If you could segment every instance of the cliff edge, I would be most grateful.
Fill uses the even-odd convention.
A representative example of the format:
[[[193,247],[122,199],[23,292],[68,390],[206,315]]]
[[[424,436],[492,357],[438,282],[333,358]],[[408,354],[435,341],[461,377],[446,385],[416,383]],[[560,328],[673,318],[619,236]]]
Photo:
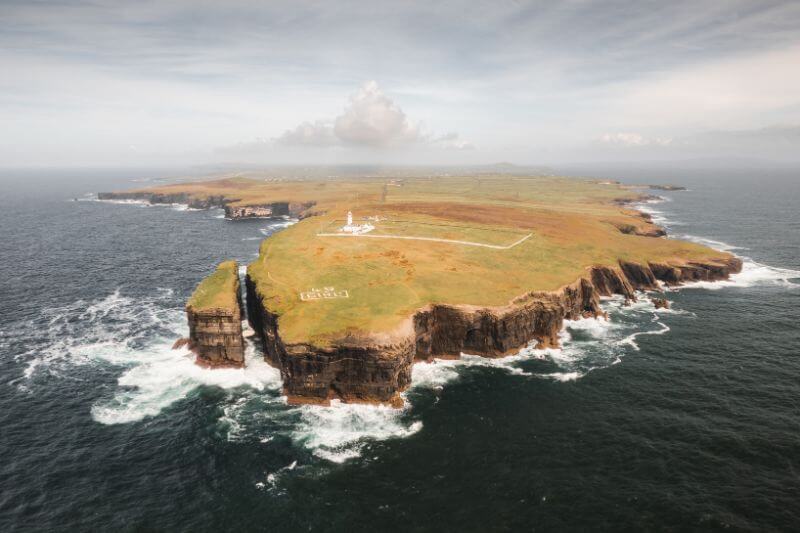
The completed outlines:
[[[637,263],[621,261],[615,266],[595,266],[588,269],[585,276],[555,292],[533,292],[520,296],[504,307],[432,304],[416,311],[402,327],[390,334],[348,335],[335,340],[325,347],[316,347],[308,343],[283,343],[280,332],[280,317],[268,309],[268,298],[258,290],[256,281],[248,275],[246,282],[249,321],[261,340],[267,362],[280,369],[285,391],[290,403],[328,404],[333,398],[348,402],[379,403],[402,406],[403,402],[399,394],[411,384],[411,366],[415,360],[429,360],[434,357],[458,358],[462,352],[488,357],[501,357],[514,353],[535,340],[539,348],[560,346],[558,336],[565,319],[603,316],[600,296],[622,295],[629,301],[636,300],[636,292],[659,289],[659,281],[671,286],[698,280],[712,281],[721,280],[741,271],[742,261],[729,254],[724,258],[705,262],[665,263]]]
[[[187,318],[190,330],[189,346],[196,354],[198,364],[214,367],[244,367],[244,344],[242,332],[242,305],[238,272],[238,264],[234,261],[228,261],[220,264],[214,273],[205,278],[198,286],[186,305]]]

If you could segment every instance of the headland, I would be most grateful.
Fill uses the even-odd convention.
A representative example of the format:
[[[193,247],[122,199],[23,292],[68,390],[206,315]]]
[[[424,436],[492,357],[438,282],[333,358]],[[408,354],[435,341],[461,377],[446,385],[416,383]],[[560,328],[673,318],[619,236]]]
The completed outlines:
[[[248,266],[245,280],[247,318],[262,342],[266,361],[280,369],[288,402],[326,404],[331,400],[402,405],[400,394],[410,384],[412,362],[469,353],[493,358],[511,354],[534,341],[540,347],[556,347],[564,319],[604,316],[599,298],[618,294],[635,301],[638,291],[658,290],[660,284],[677,285],[687,281],[724,279],[741,269],[741,261],[733,255],[693,243],[665,238],[666,232],[633,205],[650,198],[642,189],[611,182],[546,176],[480,175],[459,176],[331,178],[273,180],[236,178],[178,184],[101,195],[100,199],[136,199],[159,203],[186,203],[194,207],[223,207],[229,218],[256,216],[290,216],[300,222],[263,241],[258,258]]]

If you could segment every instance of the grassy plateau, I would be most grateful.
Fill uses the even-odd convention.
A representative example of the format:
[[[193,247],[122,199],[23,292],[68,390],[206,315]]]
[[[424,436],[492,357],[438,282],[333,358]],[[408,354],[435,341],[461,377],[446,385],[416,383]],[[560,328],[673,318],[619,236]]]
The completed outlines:
[[[223,309],[234,310],[238,304],[237,295],[238,267],[236,261],[225,261],[219,265],[215,271],[200,282],[186,305],[197,311],[212,309]]]
[[[721,259],[729,255],[688,241],[636,235],[654,227],[645,217],[622,203],[641,197],[643,191],[613,183],[548,176],[477,175],[394,178],[384,177],[273,180],[242,178],[170,185],[149,190],[165,193],[182,192],[198,197],[223,194],[234,206],[274,202],[316,202],[316,214],[263,241],[258,258],[247,269],[269,309],[279,315],[280,334],[285,342],[306,342],[323,347],[346,334],[366,335],[390,332],[400,326],[414,311],[430,303],[502,306],[527,291],[553,291],[586,275],[586,268],[596,265],[616,266],[618,261],[675,263]],[[225,291],[216,290],[236,274],[223,265],[200,286],[191,301],[200,306],[215,305]],[[355,223],[372,223],[376,228],[364,236],[337,236],[349,210],[353,212]],[[302,299],[300,293],[327,288],[335,296]]]

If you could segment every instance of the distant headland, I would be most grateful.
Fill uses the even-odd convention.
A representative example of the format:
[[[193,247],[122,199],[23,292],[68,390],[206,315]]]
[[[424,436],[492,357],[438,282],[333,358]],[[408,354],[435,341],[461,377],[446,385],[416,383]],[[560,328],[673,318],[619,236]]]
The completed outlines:
[[[557,347],[564,319],[604,316],[600,296],[620,295],[632,302],[639,292],[696,280],[717,281],[741,270],[742,262],[731,254],[688,242],[665,238],[666,232],[632,204],[652,198],[639,189],[614,182],[543,176],[483,175],[292,179],[270,180],[238,177],[100,194],[99,199],[188,204],[192,208],[223,207],[227,218],[288,217],[300,222],[262,242],[258,258],[247,266],[243,303],[237,265],[227,261],[201,283],[187,305],[191,337],[186,341],[195,352],[199,363],[211,366],[244,366],[241,320],[244,314],[261,342],[266,360],[280,370],[289,403],[327,404],[330,400],[403,405],[400,393],[410,385],[412,364],[418,360],[460,356],[462,352],[489,357],[505,357],[534,342],[540,347]],[[672,185],[649,185],[651,189],[675,191],[685,188]]]

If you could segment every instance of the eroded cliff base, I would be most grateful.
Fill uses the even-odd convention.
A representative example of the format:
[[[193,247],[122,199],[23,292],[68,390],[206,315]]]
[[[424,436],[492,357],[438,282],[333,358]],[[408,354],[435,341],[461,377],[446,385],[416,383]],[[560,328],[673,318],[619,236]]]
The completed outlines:
[[[245,363],[244,354],[244,342],[242,328],[242,304],[237,263],[232,261],[221,264],[214,273],[206,278],[200,283],[186,306],[186,310],[190,333],[188,343],[176,342],[175,347],[181,344],[186,344],[196,355],[196,364],[207,367],[243,367]]]
[[[267,362],[280,369],[289,403],[327,405],[334,399],[349,402],[383,404],[399,407],[404,403],[400,395],[411,384],[411,367],[416,360],[429,361],[435,358],[458,358],[463,353],[489,357],[504,357],[515,353],[535,340],[538,348],[557,348],[564,320],[585,317],[607,317],[600,305],[600,296],[622,295],[629,301],[636,301],[638,291],[658,290],[660,282],[673,287],[689,281],[718,281],[742,270],[741,259],[732,256],[716,261],[675,264],[656,263],[644,264],[622,261],[616,266],[596,266],[587,270],[587,275],[555,292],[532,292],[518,297],[506,306],[498,308],[435,304],[418,310],[411,319],[412,326],[404,333],[394,335],[389,342],[372,338],[344,338],[324,348],[303,344],[286,344],[281,340],[278,316],[269,311],[252,278],[246,277],[248,319],[261,340]]]

